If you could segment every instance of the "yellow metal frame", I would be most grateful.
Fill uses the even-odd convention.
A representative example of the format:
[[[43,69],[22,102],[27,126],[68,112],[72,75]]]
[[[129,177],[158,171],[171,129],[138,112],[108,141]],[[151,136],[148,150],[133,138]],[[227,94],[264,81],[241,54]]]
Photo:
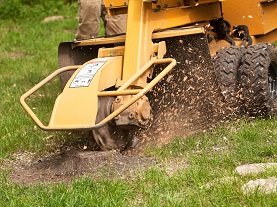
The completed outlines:
[[[125,47],[116,47],[112,49],[99,49],[98,58],[91,60],[93,62],[105,57],[112,57],[108,62],[103,65],[92,79],[93,83],[87,88],[76,88],[76,90],[68,89],[71,82],[88,62],[81,66],[72,66],[63,68],[53,73],[30,90],[21,97],[20,101],[22,105],[27,112],[37,124],[41,128],[45,130],[67,130],[96,129],[101,127],[114,118],[142,97],[158,83],[176,64],[176,60],[171,58],[162,58],[166,51],[166,47],[164,43],[153,44],[152,38],[165,38],[167,34],[174,36],[174,32],[152,33],[159,31],[163,31],[169,28],[178,27],[184,25],[207,21],[221,17],[221,5],[219,1],[215,0],[201,0],[201,5],[186,6],[167,8],[155,11],[152,9],[154,4],[150,1],[136,0],[128,0],[128,15],[126,36],[122,36],[114,38],[99,39],[77,42],[72,46],[95,45],[110,41],[111,43],[120,42],[125,42]],[[76,70],[72,77],[68,82],[64,90],[56,100],[49,124],[46,127],[38,118],[26,103],[25,100],[33,93],[62,72],[71,70]],[[104,96],[125,96],[132,95],[130,99],[125,101],[122,105],[105,118],[96,124],[96,118],[98,110],[98,98]],[[159,74],[148,83],[147,81],[151,74],[154,65],[169,63]],[[205,29],[192,27],[187,30],[189,34],[203,33]],[[114,91],[105,91],[112,86],[119,87]],[[73,101],[74,98],[81,98],[80,102]],[[108,71],[112,71],[112,76],[111,78]],[[106,74],[101,76],[102,71]],[[68,110],[70,115],[66,115]],[[85,112],[91,110],[88,114]],[[169,1],[174,4],[173,0]],[[180,30],[176,32],[180,34]],[[79,109],[80,114],[77,113]]]
[[[39,127],[43,129],[46,128],[42,122],[40,121],[36,115],[28,105],[25,101],[25,100],[38,90],[41,88],[53,79],[62,73],[67,71],[76,70],[82,66],[80,65],[76,65],[72,66],[69,66],[61,68],[57,70],[44,79],[39,83],[32,88],[20,97],[20,102],[22,106],[26,111]]]
[[[176,60],[171,58],[164,59],[152,59],[139,70],[125,83],[119,88],[115,91],[108,91],[98,92],[97,97],[106,96],[115,96],[134,95],[133,97],[112,113],[107,117],[97,124],[93,120],[92,116],[92,123],[83,124],[82,126],[70,125],[61,125],[63,126],[51,125],[45,126],[27,104],[25,100],[36,91],[38,90],[54,78],[63,72],[71,70],[75,70],[82,66],[70,66],[62,68],[56,71],[43,80],[23,95],[20,97],[20,102],[23,107],[40,128],[47,131],[54,130],[67,130],[88,129],[96,129],[101,127],[111,120],[127,108],[134,103],[143,96],[157,84],[176,64]],[[143,89],[139,90],[138,89],[130,90],[127,89],[130,85],[144,73],[152,66],[155,64],[164,64],[169,63],[167,67],[149,83]]]
[[[171,8],[185,6],[197,6],[201,4],[204,4],[218,2],[223,1],[221,0],[197,0],[199,1],[191,0],[156,0],[158,1],[152,0],[142,0],[145,2],[153,2],[152,4],[152,8],[153,10]],[[109,9],[110,10],[118,10],[122,11],[129,6],[129,1],[127,0],[104,0],[105,7]],[[111,11],[111,14],[118,14],[118,12],[116,11]]]
[[[191,35],[196,34],[205,33],[205,31],[204,26],[210,23],[205,21],[203,25],[191,26],[182,27],[177,29],[171,30],[167,30],[156,32],[152,34],[152,40],[158,39],[161,38],[174,37],[178,36]],[[107,38],[103,37],[93,39],[89,39],[85,40],[72,42],[72,46],[71,44],[72,49],[76,48],[77,47],[87,46],[98,45],[110,44],[119,43],[125,42],[126,36],[127,35],[118,35],[120,36],[111,37]]]
[[[152,0],[107,0],[105,2],[110,14],[116,14],[128,12],[126,36],[122,36],[109,38],[99,38],[72,43],[72,48],[82,46],[99,45],[109,43],[125,42],[125,46],[103,49],[99,49],[98,58],[91,60],[83,65],[65,67],[57,70],[27,92],[19,99],[23,107],[40,128],[47,130],[67,130],[96,129],[101,127],[114,118],[142,97],[158,83],[165,75],[169,73],[176,64],[176,60],[172,58],[162,58],[166,51],[166,46],[164,42],[153,44],[152,40],[156,38],[164,38],[173,36],[203,33],[204,31],[203,27],[192,27],[188,28],[183,31],[164,31],[167,29],[197,23],[206,22],[213,19],[222,18],[221,0],[160,0],[156,1]],[[63,72],[71,70],[76,70],[72,77],[68,82],[64,90],[56,100],[49,124],[45,126],[27,104],[25,100],[51,80]],[[243,1],[244,7],[238,7],[234,8],[234,4],[240,5],[241,0],[225,0],[223,3],[223,8],[227,8],[224,12],[226,20],[232,20],[236,17],[241,18],[241,14],[236,12],[246,11],[245,6],[256,1],[258,7],[251,10],[255,19],[254,24],[249,26],[251,34],[262,34],[276,31],[276,21],[272,21],[269,17],[274,19],[277,6],[277,1],[269,2],[262,0],[247,0]],[[86,88],[81,87],[74,89],[70,88],[70,84],[86,64],[90,64],[107,57],[111,57],[97,71],[92,79],[92,83]],[[96,123],[96,119],[98,110],[98,98],[108,96],[125,96],[132,95],[130,99],[125,100],[123,104],[109,115],[98,123]],[[157,76],[148,83],[147,81],[151,74],[154,64],[168,64]],[[114,91],[106,91],[110,87],[118,88]],[[75,98],[81,98],[80,102],[72,100]],[[233,10],[228,10],[228,5],[231,9],[230,4],[232,4]],[[261,31],[255,31],[261,27],[258,25],[263,26]],[[238,21],[241,24],[250,24]],[[75,116],[80,110],[81,114]],[[228,13],[232,16],[227,18]],[[264,15],[264,10],[268,12]],[[91,110],[88,114],[85,112]],[[250,20],[251,13],[248,17]],[[263,23],[265,18],[267,21]],[[70,120],[66,119],[70,116]],[[67,115],[67,110],[70,115]]]

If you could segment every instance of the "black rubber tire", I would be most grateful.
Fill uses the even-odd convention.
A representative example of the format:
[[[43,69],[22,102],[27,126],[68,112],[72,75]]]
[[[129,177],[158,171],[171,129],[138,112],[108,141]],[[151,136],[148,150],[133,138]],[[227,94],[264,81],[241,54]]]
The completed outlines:
[[[273,114],[276,114],[276,105],[277,95],[275,91],[277,90],[276,86],[277,82],[277,50],[274,45],[269,44],[265,43],[259,43],[261,44],[252,45],[248,47],[242,59],[242,64],[239,69],[239,79],[241,91],[240,97],[243,103],[242,108],[243,112],[252,116],[265,116]],[[275,85],[275,89],[271,90],[273,85]]]
[[[243,54],[245,50],[245,48],[241,47],[232,46],[230,47],[219,50],[213,58],[215,73],[216,71],[216,76],[221,92],[225,99],[225,101],[233,106],[237,106],[238,104],[237,99],[238,101],[238,70],[241,64],[241,59]]]

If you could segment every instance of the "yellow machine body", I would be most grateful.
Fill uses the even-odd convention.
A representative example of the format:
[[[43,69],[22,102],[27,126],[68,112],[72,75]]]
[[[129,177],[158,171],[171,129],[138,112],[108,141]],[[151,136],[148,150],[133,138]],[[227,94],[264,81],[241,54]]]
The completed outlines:
[[[91,128],[95,125],[97,112],[96,110],[88,110],[93,106],[97,107],[98,103],[98,98],[97,94],[101,91],[107,88],[114,86],[117,79],[121,79],[122,73],[122,57],[118,57],[108,58],[99,58],[89,61],[76,71],[76,75],[72,76],[65,88],[63,92],[58,97],[55,103],[50,121],[49,126],[60,129],[72,129]],[[75,108],[71,106],[76,106],[76,110]]]
[[[254,44],[265,42],[273,43],[273,42],[277,41],[277,20],[276,22],[277,14],[277,0],[247,0],[243,1],[237,0],[226,0],[222,2],[223,17],[233,26],[236,25],[247,25]]]
[[[186,0],[182,1],[174,0],[160,0],[156,1],[142,0],[108,0],[104,2],[111,15],[128,13],[126,34],[113,37],[97,38],[61,44],[60,48],[64,51],[60,58],[60,69],[52,74],[21,97],[21,104],[38,125],[45,130],[76,130],[85,129],[94,130],[102,127],[112,120],[119,120],[125,112],[127,119],[137,118],[138,126],[143,126],[151,116],[151,108],[145,95],[157,84],[176,66],[177,62],[174,57],[164,58],[169,43],[165,43],[166,38],[201,34],[201,40],[208,33],[207,29],[210,21],[220,19],[224,16],[232,26],[243,24],[249,26],[250,35],[257,35],[262,38],[267,35],[276,42],[277,20],[277,1],[247,0],[243,1],[239,0]],[[57,97],[48,126],[43,124],[26,103],[25,99],[59,74],[70,71],[69,79],[65,78],[64,88],[61,94]],[[111,97],[115,100],[108,110],[109,114],[98,121],[100,97]],[[153,77],[154,70],[158,64],[161,71]],[[220,48],[222,44],[215,44],[213,54]],[[188,53],[193,50],[195,45],[188,49],[181,52]],[[179,38],[178,42],[182,44],[183,40]],[[230,46],[225,40],[225,45]],[[183,80],[186,81],[186,75]]]
[[[226,20],[232,25],[239,25],[237,24],[247,25],[249,29],[250,35],[263,35],[269,33],[277,28],[277,1],[259,0],[227,0],[222,2],[223,15]]]
[[[72,43],[72,48],[90,45],[104,44],[110,42],[124,42],[125,46],[109,48],[100,48],[98,52],[97,58],[87,62],[82,66],[76,70],[65,86],[64,90],[57,98],[48,126],[43,125],[40,121],[27,105],[25,99],[44,84],[49,81],[53,75],[40,83],[40,87],[35,87],[21,97],[21,102],[23,106],[39,126],[45,130],[60,130],[91,129],[98,128],[112,119],[141,98],[171,70],[177,62],[172,59],[163,59],[166,49],[166,45],[162,42],[154,44],[152,41],[153,37],[159,38],[169,36],[177,36],[181,34],[191,34],[204,33],[204,26],[195,26],[173,32],[168,32],[152,33],[156,31],[162,31],[169,28],[209,21],[209,20],[221,17],[221,12],[220,1],[215,0],[211,1],[200,1],[197,5],[192,2],[187,5],[176,5],[176,1],[168,1],[168,5],[162,1],[157,3],[161,5],[158,10],[153,8],[157,5],[150,1],[130,0],[127,5],[124,1],[105,3],[112,6],[108,7],[111,11],[128,7],[128,13],[133,14],[128,16],[126,36],[122,37],[86,40],[74,43]],[[98,98],[102,96],[122,96],[122,95],[131,97],[125,99],[125,103],[121,104],[113,113],[100,123],[96,123],[96,118],[98,110]],[[74,86],[75,81],[78,81],[80,74],[89,66],[98,63],[104,63],[91,79],[87,86]],[[147,80],[152,74],[154,65],[168,63],[169,64],[156,78],[149,83]],[[138,117],[150,117],[150,115],[145,115],[145,111],[138,109],[144,115],[138,115]],[[115,91],[104,91],[111,87],[117,88]]]

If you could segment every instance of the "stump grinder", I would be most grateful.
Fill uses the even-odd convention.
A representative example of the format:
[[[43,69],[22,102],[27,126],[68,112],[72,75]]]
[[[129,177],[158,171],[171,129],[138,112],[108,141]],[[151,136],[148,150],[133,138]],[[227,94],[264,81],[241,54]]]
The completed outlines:
[[[23,95],[20,100],[23,107],[39,127],[44,130],[89,130],[98,145],[103,150],[117,149],[122,150],[135,146],[138,139],[142,140],[146,137],[157,140],[162,136],[183,136],[193,127],[200,128],[226,118],[230,113],[230,109],[253,115],[265,115],[274,113],[277,94],[277,51],[274,45],[270,44],[277,40],[277,0],[272,0],[150,0],[104,0],[110,15],[128,13],[126,33],[117,35],[60,43],[58,51],[59,69],[54,72]],[[45,125],[27,104],[25,100],[56,76],[60,76],[62,91],[56,99],[49,123]]]

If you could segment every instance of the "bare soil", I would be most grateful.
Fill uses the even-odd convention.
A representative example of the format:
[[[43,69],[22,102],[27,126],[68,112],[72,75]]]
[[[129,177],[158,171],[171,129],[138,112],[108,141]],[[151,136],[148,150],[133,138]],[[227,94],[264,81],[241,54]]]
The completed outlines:
[[[147,169],[152,166],[157,164],[158,162],[152,158],[148,157],[142,157],[138,155],[128,156],[115,151],[89,151],[72,149],[68,149],[62,152],[54,154],[49,154],[35,159],[32,154],[24,153],[15,155],[16,159],[12,161],[10,160],[5,162],[1,168],[10,169],[10,181],[16,183],[20,184],[53,183],[61,183],[59,182],[69,183],[74,179],[85,176],[91,177],[94,179],[116,179],[114,178],[124,179],[136,175],[139,171]]]
[[[113,180],[114,179],[130,179],[135,177],[146,170],[152,167],[164,169],[169,176],[181,169],[187,168],[188,164],[185,162],[169,161],[171,162],[164,163],[152,157],[140,155],[138,152],[132,151],[126,151],[122,153],[115,151],[101,151],[86,149],[86,150],[70,146],[72,147],[63,147],[62,151],[58,151],[55,153],[48,154],[40,157],[36,157],[30,153],[18,153],[14,155],[14,160],[7,160],[2,164],[1,168],[8,170],[10,170],[9,178],[11,182],[21,185],[46,184],[49,183],[68,183],[81,177],[89,177],[96,180],[105,179]]]

